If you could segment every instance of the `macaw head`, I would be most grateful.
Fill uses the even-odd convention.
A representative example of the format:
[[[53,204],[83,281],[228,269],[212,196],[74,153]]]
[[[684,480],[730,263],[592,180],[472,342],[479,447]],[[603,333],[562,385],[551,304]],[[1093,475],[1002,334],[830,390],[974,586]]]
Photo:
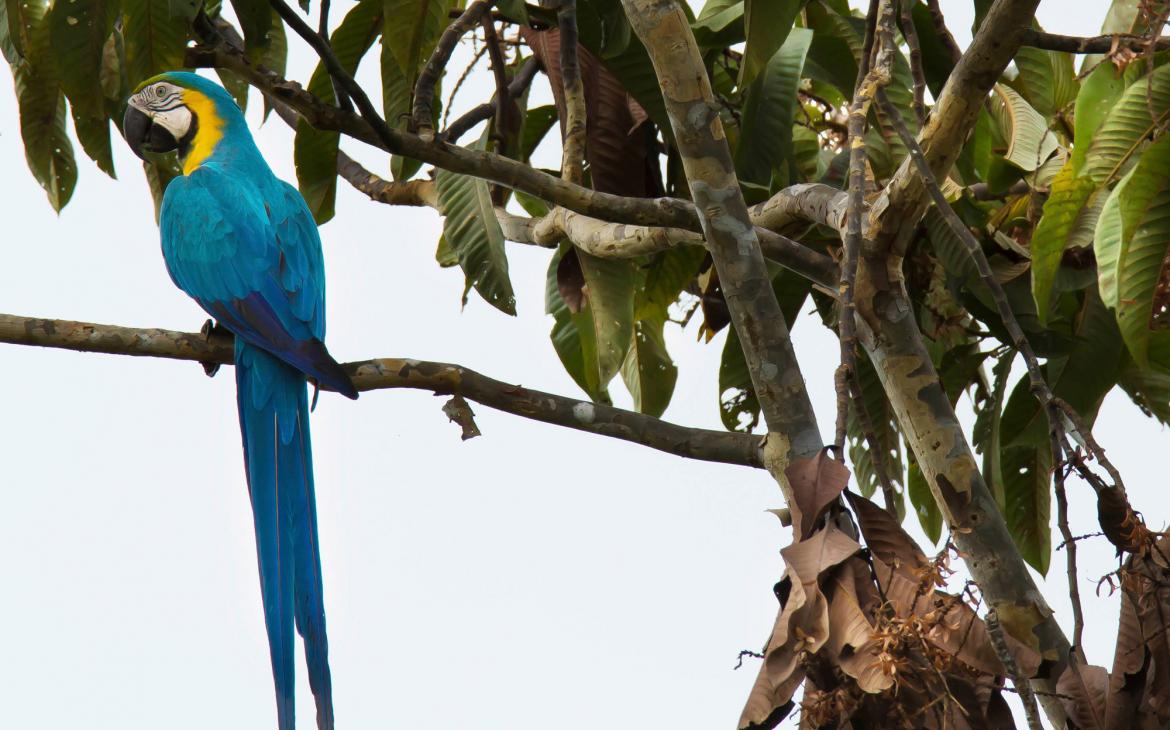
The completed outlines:
[[[189,72],[167,72],[144,81],[129,98],[123,124],[123,132],[127,142],[136,155],[145,159],[144,152],[162,153],[177,149],[186,175],[212,154],[224,135],[225,128],[243,121],[242,113],[230,95],[220,85]]]

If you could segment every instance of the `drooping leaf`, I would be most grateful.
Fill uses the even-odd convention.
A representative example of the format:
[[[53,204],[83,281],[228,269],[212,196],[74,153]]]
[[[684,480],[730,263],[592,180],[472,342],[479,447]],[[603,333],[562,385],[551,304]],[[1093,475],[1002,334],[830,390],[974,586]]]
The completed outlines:
[[[792,30],[787,39],[758,74],[754,74],[754,81],[747,90],[742,114],[740,139],[735,156],[737,173],[741,181],[753,182],[767,187],[771,181],[774,169],[787,167],[787,180],[793,180],[793,127],[795,106],[804,63],[813,34],[808,29],[798,28]]]
[[[802,4],[802,0],[745,0],[743,17],[745,26],[746,42],[737,85],[742,88],[752,84],[758,74],[762,72],[785,41],[793,27],[794,20]],[[804,48],[807,52],[807,41]]]
[[[628,260],[599,258],[578,250],[577,254],[584,279],[583,293],[592,314],[600,384],[604,386],[619,372],[633,340],[634,332],[634,263]]]
[[[856,517],[861,534],[874,557],[889,565],[903,567],[913,570],[922,568],[927,562],[926,555],[888,511],[880,508],[870,500],[850,492],[846,492],[845,496]],[[937,540],[937,535],[931,539]]]
[[[784,471],[792,490],[793,500],[789,506],[792,511],[794,531],[803,539],[808,537],[817,527],[820,517],[829,506],[836,501],[848,483],[849,471],[845,466],[830,455],[828,449],[823,449],[814,457],[793,460]]]
[[[60,0],[53,5],[49,18],[51,43],[61,86],[69,102],[78,138],[84,150],[104,172],[113,177],[114,172],[108,120],[100,77],[103,60],[103,48],[112,26],[113,14],[107,0]]]
[[[1002,84],[997,84],[992,95],[992,106],[993,112],[1009,144],[1004,159],[1024,171],[1034,171],[1050,157],[1059,146],[1058,140],[1049,128],[1046,119],[1012,88]]]
[[[1006,511],[1004,516],[1011,534],[1023,558],[1042,575],[1046,574],[1051,559],[1051,493],[1050,480],[1052,469],[1052,461],[1050,448],[1046,436],[1040,443],[1008,448],[1003,452],[1003,463]]]
[[[1013,86],[1043,117],[1052,118],[1074,102],[1079,92],[1071,54],[1023,46],[1017,50],[1014,61],[1020,72]]]
[[[1119,385],[1140,409],[1147,415],[1155,418],[1164,425],[1170,425],[1170,374],[1155,369],[1142,369],[1131,363],[1123,370],[1119,380]]]
[[[282,22],[274,22],[268,33],[268,42],[260,62],[263,67],[273,71],[280,76],[284,76],[287,63],[288,50],[286,33]],[[263,100],[263,121],[267,119],[273,108],[270,100],[264,95]]]
[[[1038,313],[1041,323],[1047,323],[1053,284],[1071,234],[1090,199],[1097,191],[1097,187],[1090,177],[1077,175],[1074,164],[1070,160],[1052,182],[1050,194],[1044,205],[1043,214],[1032,236],[1030,247],[1032,259],[1032,285]]]
[[[983,476],[1001,512],[1006,510],[1002,461],[1001,420],[1007,392],[1008,378],[1015,355],[1009,351],[998,359],[992,370],[992,381],[991,390],[987,398],[978,406],[976,423],[973,432],[973,446],[983,457],[982,470]]]
[[[716,48],[744,41],[746,37],[745,32],[745,0],[707,0],[692,26],[696,40],[702,48]]]
[[[134,88],[143,81],[159,73],[183,68],[188,31],[188,19],[175,10],[169,0],[122,0],[122,33],[125,39],[126,73],[130,88]]]
[[[24,45],[22,40],[21,11],[20,0],[3,0],[0,4],[0,51],[9,65],[15,65],[23,59],[24,53]]]
[[[564,256],[576,254],[571,244],[563,242],[550,262],[546,278],[545,308],[547,313],[553,316],[554,323],[549,337],[565,369],[582,390],[595,402],[610,403],[608,391],[598,380],[597,353],[591,312],[586,301],[575,313],[565,301],[560,284]]]
[[[35,178],[45,191],[54,210],[60,211],[69,201],[76,185],[77,171],[71,143],[66,130],[67,107],[65,98],[60,89],[52,53],[47,2],[40,0],[26,0],[20,4],[21,20],[24,37],[25,58],[12,68],[20,117],[20,125],[27,163]]]
[[[633,338],[621,370],[623,380],[633,399],[635,410],[657,417],[661,416],[670,402],[677,379],[677,368],[667,352],[663,330],[666,321],[662,319],[643,319],[635,322]]]
[[[420,71],[437,43],[439,37],[449,22],[448,13],[452,5],[451,0],[382,0],[384,22],[383,43],[397,63],[403,77],[412,89]]]
[[[294,158],[299,188],[318,224],[323,224],[333,217],[337,183],[337,160],[339,132],[316,130],[303,119],[298,124],[294,141]],[[382,30],[382,0],[362,0],[350,10],[331,36],[333,50],[345,70],[352,74]],[[327,103],[335,103],[335,98],[332,80],[323,64],[318,64],[309,82],[308,90]]]
[[[942,534],[942,514],[920,467],[909,448],[906,448],[908,461],[907,470],[907,495],[922,528],[925,534],[933,543],[937,544]]]
[[[504,237],[497,218],[487,182],[481,179],[439,169],[435,177],[440,210],[443,215],[443,236],[457,256],[466,278],[465,292],[473,288],[490,304],[506,314],[515,315],[515,298],[509,276]],[[484,149],[488,138],[486,133],[470,148]]]
[[[734,327],[729,328],[722,355],[718,380],[720,416],[724,426],[728,430],[750,433],[759,422],[760,406],[751,381],[750,376],[739,339]]]

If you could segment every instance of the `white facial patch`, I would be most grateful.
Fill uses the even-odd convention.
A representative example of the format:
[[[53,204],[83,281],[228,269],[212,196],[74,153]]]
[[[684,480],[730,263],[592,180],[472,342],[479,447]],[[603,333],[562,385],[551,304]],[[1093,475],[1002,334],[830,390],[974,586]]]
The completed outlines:
[[[183,139],[190,129],[192,121],[192,113],[183,101],[183,88],[167,82],[156,82],[145,87],[129,99],[128,103],[150,117],[154,123],[164,128],[177,140]]]

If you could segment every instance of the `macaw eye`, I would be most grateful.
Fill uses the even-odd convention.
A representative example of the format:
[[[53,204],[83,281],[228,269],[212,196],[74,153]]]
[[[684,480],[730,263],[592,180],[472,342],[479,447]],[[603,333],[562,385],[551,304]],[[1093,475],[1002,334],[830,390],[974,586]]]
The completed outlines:
[[[160,97],[164,95],[166,91],[166,85],[160,84],[155,87],[155,91],[156,95],[160,96]]]

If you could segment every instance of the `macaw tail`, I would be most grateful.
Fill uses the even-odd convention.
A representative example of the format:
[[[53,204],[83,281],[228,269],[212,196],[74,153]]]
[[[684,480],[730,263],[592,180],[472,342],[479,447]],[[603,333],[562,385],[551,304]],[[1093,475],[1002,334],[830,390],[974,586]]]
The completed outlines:
[[[235,348],[238,405],[250,496],[253,510],[264,611],[274,678],[280,730],[295,730],[293,622],[304,640],[311,689],[316,699],[318,729],[331,730],[334,726],[316,519],[306,379],[301,372],[237,336]]]

